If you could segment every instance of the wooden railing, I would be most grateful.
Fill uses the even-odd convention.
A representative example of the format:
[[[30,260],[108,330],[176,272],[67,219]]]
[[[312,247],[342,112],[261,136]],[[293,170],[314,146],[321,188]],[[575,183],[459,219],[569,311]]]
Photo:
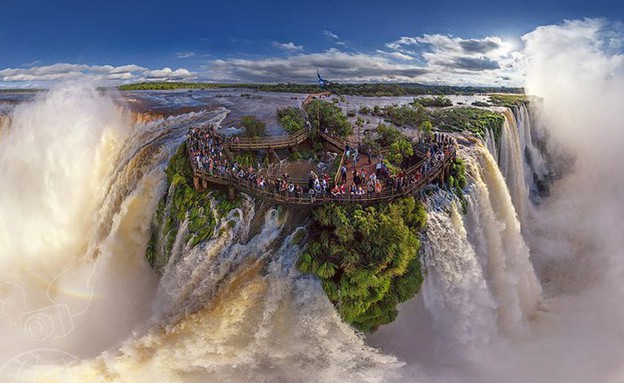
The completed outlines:
[[[295,133],[289,135],[265,137],[255,137],[251,138],[245,137],[238,137],[225,141],[225,145],[229,150],[236,151],[251,151],[265,149],[279,149],[293,147],[298,145],[305,141],[309,137],[310,133],[307,129],[303,129]]]
[[[455,146],[451,146],[450,152],[446,154],[443,160],[436,163],[416,180],[414,176],[423,166],[427,160],[424,152],[417,155],[422,159],[405,170],[406,179],[413,180],[399,190],[392,188],[379,192],[367,193],[363,195],[316,193],[312,196],[307,193],[299,196],[295,196],[287,192],[274,191],[274,187],[270,186],[275,184],[278,178],[262,174],[266,184],[265,188],[259,188],[255,181],[244,177],[240,178],[228,171],[222,174],[217,171],[210,173],[197,168],[197,164],[188,152],[189,160],[193,169],[194,176],[209,183],[228,186],[257,197],[277,203],[300,205],[318,205],[330,202],[343,202],[365,204],[370,204],[416,193],[440,177],[455,158]],[[230,162],[233,162],[231,151],[250,151],[264,149],[279,149],[297,146],[310,137],[310,132],[307,128],[290,135],[272,137],[227,139],[224,150]],[[343,151],[339,167],[333,183],[337,184],[340,169],[345,160],[346,141],[339,137],[318,131],[319,137]],[[307,180],[301,179],[289,179],[289,182],[299,186],[303,189],[307,187]],[[317,97],[329,95],[329,92],[309,95],[303,103],[302,107]],[[383,152],[387,152],[387,148]]]
[[[453,150],[449,155],[445,156],[444,160],[437,162],[419,178],[405,185],[399,190],[393,188],[379,192],[369,193],[362,195],[340,194],[335,196],[327,193],[315,193],[314,197],[306,193],[300,196],[295,196],[285,192],[274,191],[268,184],[276,182],[276,178],[262,175],[267,183],[266,188],[259,188],[254,181],[247,178],[240,178],[229,172],[221,174],[217,171],[210,173],[196,168],[195,163],[191,161],[195,176],[210,183],[234,187],[238,190],[263,199],[277,203],[297,205],[317,205],[332,202],[368,204],[391,200],[395,198],[417,193],[438,178],[455,158],[455,153]],[[423,164],[424,160],[409,168],[406,172],[406,178],[412,180],[414,174]],[[308,183],[304,180],[290,181],[304,188]]]
[[[318,133],[321,138],[338,148],[344,151],[346,146],[346,141],[345,141],[341,138],[334,135],[329,134],[325,133],[319,131]]]

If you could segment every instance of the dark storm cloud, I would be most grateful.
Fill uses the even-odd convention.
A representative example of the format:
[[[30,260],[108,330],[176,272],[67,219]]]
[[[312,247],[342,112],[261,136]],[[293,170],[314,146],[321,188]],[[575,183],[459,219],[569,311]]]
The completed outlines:
[[[459,41],[459,44],[465,53],[478,53],[485,54],[496,49],[500,48],[500,44],[494,41],[488,39],[482,40],[476,40],[472,39],[466,40]]]

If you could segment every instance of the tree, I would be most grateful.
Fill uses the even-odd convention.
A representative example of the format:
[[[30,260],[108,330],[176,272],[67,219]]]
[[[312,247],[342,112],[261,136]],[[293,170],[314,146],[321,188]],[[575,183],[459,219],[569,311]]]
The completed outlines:
[[[413,155],[413,150],[412,146],[410,142],[404,138],[400,138],[399,140],[393,143],[390,147],[390,152],[389,157],[391,161],[398,165],[400,165],[403,161],[405,159]]]
[[[390,147],[393,143],[397,141],[403,137],[402,133],[397,129],[391,126],[383,124],[379,124],[375,130],[379,137],[377,141],[378,141],[382,148],[386,148]]]
[[[255,116],[243,116],[241,123],[245,130],[245,135],[249,137],[260,137],[265,135],[265,131],[266,125],[263,121],[258,120]]]
[[[303,128],[303,124],[301,124],[294,120],[291,116],[287,115],[280,119],[280,123],[286,132],[290,133],[294,133],[302,129]]]
[[[339,107],[326,101],[317,99],[309,103],[306,107],[306,111],[313,126],[321,130],[327,129],[330,133],[345,137],[353,134],[353,128]]]
[[[300,130],[304,128],[305,123],[305,119],[304,114],[302,110],[296,107],[287,107],[283,108],[277,108],[278,121],[287,132],[292,133]]]
[[[433,127],[430,121],[426,120],[428,121],[424,121],[419,127],[419,129],[420,131],[428,136],[431,135]]]

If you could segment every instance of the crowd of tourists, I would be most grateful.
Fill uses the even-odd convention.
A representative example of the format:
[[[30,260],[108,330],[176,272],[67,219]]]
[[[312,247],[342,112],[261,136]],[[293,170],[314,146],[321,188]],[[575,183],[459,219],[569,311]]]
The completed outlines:
[[[436,133],[429,138],[428,149],[418,168],[408,171],[401,169],[393,175],[380,154],[376,159],[374,170],[367,174],[366,167],[357,169],[359,150],[347,147],[344,154],[348,160],[353,155],[351,179],[348,178],[347,162],[338,169],[340,176],[333,181],[327,173],[317,174],[313,171],[310,172],[307,184],[295,181],[286,173],[278,177],[268,175],[253,166],[243,166],[230,158],[224,146],[224,142],[213,126],[189,129],[188,138],[189,155],[194,168],[211,176],[234,179],[251,189],[288,198],[330,199],[344,199],[372,197],[395,193],[402,193],[421,180],[423,175],[448,156],[454,154],[455,140],[449,136]],[[369,164],[371,159],[369,154]]]

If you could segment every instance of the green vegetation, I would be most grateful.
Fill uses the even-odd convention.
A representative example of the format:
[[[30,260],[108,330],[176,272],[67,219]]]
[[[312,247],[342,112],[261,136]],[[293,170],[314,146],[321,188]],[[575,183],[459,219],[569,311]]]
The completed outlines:
[[[486,102],[480,101],[475,101],[471,103],[472,106],[481,107],[491,107],[492,105]]]
[[[342,113],[342,109],[332,103],[323,100],[315,99],[306,106],[306,112],[311,123],[314,128],[322,131],[326,129],[331,133],[343,137],[353,134],[353,128],[347,119],[347,117]]]
[[[468,131],[485,140],[486,130],[492,130],[497,141],[499,143],[503,124],[505,119],[500,113],[487,110],[469,107],[448,109],[435,111],[431,113],[431,119],[434,126],[441,131],[452,132],[459,132]]]
[[[298,262],[298,267],[301,272],[314,274],[322,280],[324,290],[344,320],[364,332],[373,331],[380,325],[392,322],[397,316],[396,305],[413,297],[420,289],[423,279],[418,253],[420,245],[417,234],[427,224],[425,207],[412,196],[365,209],[358,205],[328,204],[313,211],[313,219],[307,251],[302,254]]]
[[[277,111],[278,121],[282,126],[286,132],[290,133],[294,133],[304,128],[305,122],[305,117],[303,112],[300,108],[294,107],[287,107],[283,108],[278,108]]]
[[[248,89],[269,92],[310,93],[322,91],[330,91],[337,95],[382,96],[438,95],[489,93],[524,93],[523,88],[474,87],[470,86],[466,87],[428,85],[414,83],[390,84],[334,84],[321,88],[316,83],[306,84],[281,84],[203,83],[165,82],[144,82],[142,83],[122,85],[117,88],[124,91],[138,90],[147,90],[206,89],[222,89],[227,88]]]
[[[457,196],[460,202],[463,209],[465,210],[467,201],[465,199],[463,192],[467,185],[466,170],[464,161],[460,158],[456,157],[453,162],[451,170],[450,175],[446,180],[448,188]]]
[[[417,104],[413,107],[406,105],[398,106],[396,105],[385,107],[381,113],[389,121],[398,126],[408,126],[417,127],[424,121],[428,119],[428,111],[422,106]]]
[[[428,120],[427,120],[420,124],[419,129],[422,132],[427,135],[431,135],[433,130],[433,126],[431,122]]]
[[[248,168],[257,165],[257,159],[250,153],[237,153],[234,158],[234,161],[244,168]]]
[[[240,206],[240,201],[232,202],[228,201],[225,195],[221,193],[213,194],[198,192],[193,188],[192,179],[193,175],[186,151],[186,144],[182,144],[170,161],[166,171],[168,185],[172,187],[160,202],[152,226],[151,235],[146,254],[149,263],[158,270],[164,266],[173,247],[181,224],[188,218],[188,231],[183,239],[184,243],[194,247],[212,237],[217,220],[210,208],[213,197],[217,199],[218,213],[223,215],[233,208]],[[173,188],[173,194],[169,194]],[[163,238],[159,238],[162,232]]]
[[[489,94],[490,101],[493,105],[498,106],[502,106],[509,107],[518,106],[522,104],[528,104],[529,102],[527,97],[523,94],[519,95],[497,94]]]
[[[402,164],[403,160],[408,158],[413,155],[413,148],[411,143],[405,138],[402,138],[391,144],[393,145],[390,146],[389,160],[396,164]]]
[[[254,116],[242,116],[241,124],[245,130],[245,136],[250,137],[260,137],[265,136],[265,131],[266,125],[263,121],[259,120]]]
[[[399,140],[405,137],[399,130],[391,126],[383,124],[379,124],[375,130],[378,136],[377,142],[381,147],[386,148],[390,146]]]
[[[372,111],[371,108],[367,107],[368,106],[364,106],[360,108],[358,112],[365,115],[371,114]]]
[[[379,124],[374,131],[373,136],[367,131],[362,143],[372,151],[375,152],[380,152],[387,149],[396,142],[401,139],[406,139],[407,137],[402,134],[398,129],[392,126],[384,124]]]
[[[453,106],[453,102],[449,98],[441,96],[435,96],[437,97],[414,98],[413,104],[418,104],[424,107],[446,107]]]

